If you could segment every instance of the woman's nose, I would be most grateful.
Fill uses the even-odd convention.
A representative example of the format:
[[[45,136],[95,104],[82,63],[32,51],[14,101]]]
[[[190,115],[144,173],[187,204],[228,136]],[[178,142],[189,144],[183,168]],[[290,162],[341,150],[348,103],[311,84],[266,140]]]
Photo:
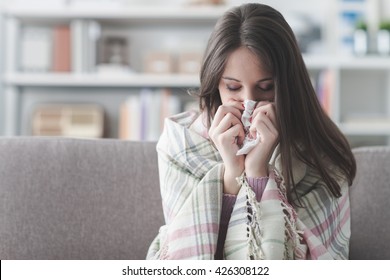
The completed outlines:
[[[244,102],[244,100],[248,100],[261,101],[256,99],[258,99],[258,98],[254,90],[252,89],[247,89],[243,91],[242,98]]]

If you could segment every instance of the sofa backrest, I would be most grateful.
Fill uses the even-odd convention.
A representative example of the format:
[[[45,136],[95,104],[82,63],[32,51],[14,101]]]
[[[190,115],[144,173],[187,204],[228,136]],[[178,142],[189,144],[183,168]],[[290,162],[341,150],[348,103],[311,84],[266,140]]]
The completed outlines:
[[[367,147],[357,148],[353,150],[357,163],[357,173],[350,191],[351,215],[351,224],[350,259],[369,259],[373,260],[378,259],[390,259],[390,210],[386,208],[390,203],[390,147]]]
[[[149,245],[157,233],[160,226],[164,224],[158,178],[156,143],[146,143],[115,140],[89,140],[54,138],[42,138],[23,137],[19,138],[0,138],[0,259],[144,259]]]
[[[17,138],[0,138],[0,259],[144,259],[150,244],[158,232],[160,226],[164,224],[158,178],[157,155],[154,142],[135,142],[115,140],[84,140],[76,139],[19,137]],[[390,259],[390,214],[386,207],[390,202],[390,147],[366,147],[353,150],[357,161],[357,176],[350,190],[351,212],[351,228],[350,259]]]

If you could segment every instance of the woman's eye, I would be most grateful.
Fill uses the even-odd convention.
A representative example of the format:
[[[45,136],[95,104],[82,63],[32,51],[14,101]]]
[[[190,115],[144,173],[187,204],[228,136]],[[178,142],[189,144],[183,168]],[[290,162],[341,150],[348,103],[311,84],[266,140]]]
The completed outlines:
[[[232,91],[236,91],[240,89],[240,87],[236,87],[227,85],[227,87],[226,85],[227,90]]]
[[[274,89],[274,85],[272,84],[269,85],[260,87],[259,85],[259,88],[260,90],[265,91],[269,91]]]

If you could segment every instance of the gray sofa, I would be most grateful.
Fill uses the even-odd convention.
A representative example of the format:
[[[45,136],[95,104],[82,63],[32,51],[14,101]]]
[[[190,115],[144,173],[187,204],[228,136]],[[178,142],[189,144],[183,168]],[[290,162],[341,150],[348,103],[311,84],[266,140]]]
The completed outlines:
[[[163,216],[160,197],[155,143],[114,140],[83,140],[77,139],[17,137],[19,138],[0,138],[0,259],[144,259],[149,245],[163,223]],[[385,208],[390,202],[390,147],[368,147],[354,150],[358,165],[358,173],[354,184],[351,189],[352,236],[350,247],[350,259],[390,259],[390,225],[389,210]]]

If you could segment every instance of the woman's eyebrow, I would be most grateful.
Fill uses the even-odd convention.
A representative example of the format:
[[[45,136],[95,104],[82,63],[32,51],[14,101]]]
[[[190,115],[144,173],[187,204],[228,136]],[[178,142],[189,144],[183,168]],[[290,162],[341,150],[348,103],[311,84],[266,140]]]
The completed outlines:
[[[260,79],[258,82],[258,83],[266,81],[270,81],[274,79],[271,77],[267,77],[269,78]]]
[[[222,79],[231,80],[238,82],[242,82],[240,80],[230,77],[224,76],[223,75]]]
[[[242,82],[239,80],[231,77],[225,76],[223,76],[222,79],[230,80],[238,82]],[[261,82],[273,80],[273,78],[271,77],[266,77],[268,78],[261,79],[256,82],[259,83]]]

